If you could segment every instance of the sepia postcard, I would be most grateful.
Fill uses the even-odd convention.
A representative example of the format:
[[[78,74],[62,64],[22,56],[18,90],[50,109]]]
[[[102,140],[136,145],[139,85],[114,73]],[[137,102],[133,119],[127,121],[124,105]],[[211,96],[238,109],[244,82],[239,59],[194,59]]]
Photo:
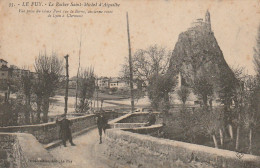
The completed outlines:
[[[0,0],[0,168],[260,168],[260,0],[89,0]]]

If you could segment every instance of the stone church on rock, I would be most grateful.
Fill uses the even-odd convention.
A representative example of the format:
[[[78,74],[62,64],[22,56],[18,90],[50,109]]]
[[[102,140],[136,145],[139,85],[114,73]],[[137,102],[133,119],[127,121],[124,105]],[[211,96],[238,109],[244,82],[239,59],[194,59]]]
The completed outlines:
[[[195,80],[201,78],[206,78],[209,83],[212,84],[214,92],[211,98],[216,103],[221,103],[221,99],[224,95],[222,94],[231,94],[238,86],[238,81],[235,77],[233,72],[226,62],[225,59],[212,30],[211,23],[210,14],[208,10],[205,15],[205,19],[197,19],[188,30],[179,34],[178,40],[174,48],[170,61],[169,71],[173,70],[178,71],[179,80],[178,87],[186,86],[192,90],[193,85]],[[201,97],[192,94],[188,100],[191,105],[195,101],[201,100]]]

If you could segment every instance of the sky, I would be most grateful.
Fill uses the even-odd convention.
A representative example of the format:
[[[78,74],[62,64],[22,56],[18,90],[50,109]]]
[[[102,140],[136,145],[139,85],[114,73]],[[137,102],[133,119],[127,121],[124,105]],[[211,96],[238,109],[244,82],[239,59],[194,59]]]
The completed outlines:
[[[97,76],[118,76],[128,54],[127,30],[126,25],[126,12],[128,12],[129,18],[132,53],[139,49],[143,49],[156,44],[172,51],[180,33],[186,31],[197,18],[204,18],[207,9],[210,12],[212,29],[227,62],[231,66],[240,66],[245,67],[249,74],[254,74],[253,53],[253,49],[256,43],[257,30],[260,23],[260,0],[200,0],[196,1],[186,0],[182,1],[178,0],[131,0],[119,1],[109,0],[101,2],[115,3],[121,4],[120,6],[107,8],[95,7],[90,8],[82,7],[55,7],[58,10],[113,10],[113,14],[87,14],[80,18],[50,18],[45,14],[34,14],[18,13],[19,9],[44,10],[54,10],[54,7],[27,7],[16,6],[12,8],[8,7],[8,1],[0,1],[0,58],[20,67],[28,66],[33,70],[34,61],[41,51],[50,54],[55,51],[60,58],[69,54],[70,76],[76,75],[78,63],[80,40],[81,36],[81,67],[94,66]],[[95,0],[77,0],[73,2],[86,2],[90,3],[100,2]],[[15,4],[20,3],[20,0],[12,0]],[[71,2],[68,0],[60,0],[56,2]],[[49,1],[43,0],[39,2],[49,3]]]

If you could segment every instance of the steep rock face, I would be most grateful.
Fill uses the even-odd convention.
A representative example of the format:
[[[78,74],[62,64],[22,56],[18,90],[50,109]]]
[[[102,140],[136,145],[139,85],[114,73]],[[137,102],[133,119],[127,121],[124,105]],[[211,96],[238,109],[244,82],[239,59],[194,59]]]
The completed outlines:
[[[228,65],[225,60],[222,52],[218,44],[213,32],[209,29],[207,23],[202,23],[202,24],[195,26],[180,34],[177,42],[173,51],[170,63],[169,69],[170,71],[174,69],[181,73],[181,75],[187,85],[191,85],[194,79],[202,76],[207,78],[213,86],[216,92],[225,91],[225,88],[234,88],[238,85],[238,81],[237,81],[233,72]]]

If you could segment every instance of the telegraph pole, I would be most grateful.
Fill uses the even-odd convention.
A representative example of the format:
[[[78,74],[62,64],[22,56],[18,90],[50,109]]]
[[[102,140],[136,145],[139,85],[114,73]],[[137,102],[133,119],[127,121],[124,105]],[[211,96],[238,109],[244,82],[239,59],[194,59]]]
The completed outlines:
[[[64,100],[65,98],[65,103],[64,114],[67,115],[67,111],[68,97],[68,92],[69,78],[69,74],[68,67],[69,69],[68,59],[69,55],[68,55],[64,56],[64,57],[66,61],[66,85],[65,96]]]
[[[98,83],[98,76],[97,79],[96,89],[96,93],[97,105],[97,111],[99,111],[99,102],[98,91],[99,90],[98,86],[99,88]]]
[[[82,32],[80,38],[79,54],[79,61],[77,74],[76,85],[76,89],[75,104],[75,110],[77,110],[77,108],[78,102],[77,104],[78,100],[78,84],[79,86],[78,82],[79,84],[79,79],[77,78],[79,78],[80,64],[81,50],[81,46],[82,36]]]
[[[128,40],[129,56],[129,61],[130,77],[130,88],[131,104],[131,111],[133,114],[134,110],[134,105],[133,90],[133,70],[132,63],[131,48],[130,35],[129,30],[129,26],[128,15],[128,11],[126,14],[127,24],[127,28]]]

